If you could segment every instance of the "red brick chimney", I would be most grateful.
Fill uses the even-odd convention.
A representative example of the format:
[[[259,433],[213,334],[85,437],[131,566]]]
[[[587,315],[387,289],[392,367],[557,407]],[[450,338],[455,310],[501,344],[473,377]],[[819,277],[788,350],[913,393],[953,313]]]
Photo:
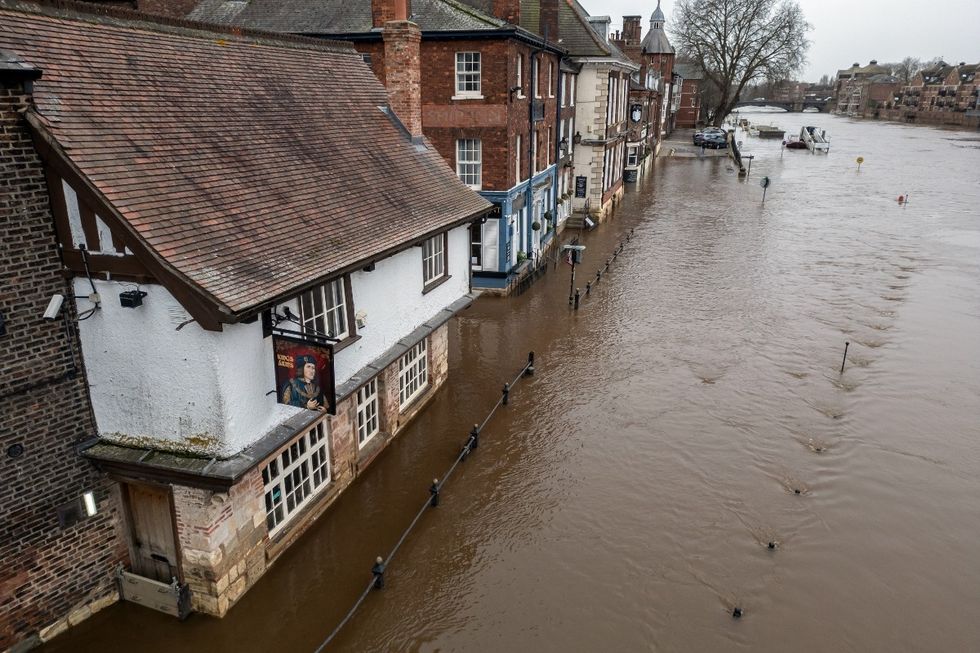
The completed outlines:
[[[641,16],[623,16],[623,26],[622,39],[628,44],[637,44],[640,42],[641,28]]]
[[[393,14],[401,18],[385,22],[383,31],[385,84],[392,109],[413,137],[422,136],[420,65],[420,49],[421,31],[418,25],[406,19],[407,13],[407,0],[395,0],[389,3],[395,6]]]
[[[371,0],[372,22],[373,27],[384,27],[387,22],[394,21],[403,21],[408,19],[409,11],[409,0]]]
[[[558,0],[540,0],[540,20],[539,29],[541,35],[547,35],[549,41],[554,42],[558,40]]]
[[[492,12],[494,16],[509,23],[517,25],[520,23],[520,0],[493,0],[492,5]],[[542,4],[542,13],[543,11],[543,3]]]

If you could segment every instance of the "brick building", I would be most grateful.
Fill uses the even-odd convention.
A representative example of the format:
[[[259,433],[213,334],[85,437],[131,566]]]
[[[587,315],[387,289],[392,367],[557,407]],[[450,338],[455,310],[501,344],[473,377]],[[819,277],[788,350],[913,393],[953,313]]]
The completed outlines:
[[[506,292],[552,241],[567,211],[559,205],[567,183],[559,172],[558,161],[562,127],[558,113],[575,113],[565,100],[572,70],[561,65],[563,50],[551,39],[545,39],[519,26],[520,2],[492,2],[486,11],[449,0],[411,0],[405,9],[421,28],[420,56],[426,69],[420,81],[422,98],[421,123],[423,133],[468,186],[493,203],[498,211],[471,233],[471,258],[474,287]],[[350,41],[383,82],[406,63],[397,52],[393,58],[379,28],[399,3],[394,0],[377,0],[353,4],[343,0],[254,0],[232,6],[222,0],[204,0],[189,15],[197,20]]]
[[[521,26],[536,34],[555,34],[548,38],[559,40],[568,53],[568,69],[578,71],[574,77],[569,100],[576,108],[574,130],[569,148],[575,185],[570,187],[573,213],[577,214],[575,224],[580,224],[586,214],[600,220],[623,194],[623,170],[627,132],[626,122],[629,76],[637,68],[609,41],[609,17],[590,17],[575,0],[525,0],[519,4]],[[471,4],[480,4],[479,0],[470,0]]]
[[[680,82],[680,93],[675,123],[677,128],[696,128],[702,118],[702,99],[701,86],[703,75],[694,64],[677,62],[674,67],[674,71]]]
[[[674,72],[675,49],[671,45],[664,28],[666,20],[658,0],[657,5],[651,15],[649,28],[645,36],[641,34],[640,16],[623,16],[624,29],[618,44],[630,59],[640,67],[636,80],[641,81],[651,95],[649,115],[643,119],[647,126],[646,144],[654,154],[674,126],[675,116],[680,107],[680,96],[681,82]],[[643,94],[636,93],[636,102],[642,103]]]
[[[123,598],[143,602],[148,589],[168,611],[223,615],[427,404],[448,377],[448,319],[469,302],[470,228],[493,208],[462,183],[420,131],[419,70],[388,79],[392,99],[350,45],[171,20],[155,21],[125,10],[68,4],[0,1],[0,51],[4,51],[0,161],[4,168],[4,246],[17,247],[5,261],[0,310],[4,315],[3,432],[3,622],[3,644],[51,633],[113,599],[114,567],[124,563]],[[406,20],[390,20],[383,26],[385,45],[417,62],[418,27]],[[53,293],[65,296],[63,320],[39,319]]]
[[[653,70],[644,68],[642,64],[642,39],[641,16],[623,16],[623,32],[614,34],[613,43],[630,59],[641,66],[639,70],[631,75],[629,85],[628,114],[628,133],[626,147],[626,158],[624,172],[624,182],[635,182],[646,168],[658,146],[658,132],[657,123],[659,118],[664,82]]]
[[[79,456],[78,447],[93,436],[94,426],[72,302],[66,299],[62,308],[43,317],[53,296],[71,297],[71,286],[62,275],[58,247],[46,189],[44,171],[22,113],[32,105],[33,88],[42,71],[20,60],[19,55],[0,46],[0,248],[0,424],[0,597],[0,651],[19,644],[25,647],[63,631],[69,618],[73,624],[115,600],[114,567],[127,561],[125,546],[121,546],[118,496],[113,483]]]

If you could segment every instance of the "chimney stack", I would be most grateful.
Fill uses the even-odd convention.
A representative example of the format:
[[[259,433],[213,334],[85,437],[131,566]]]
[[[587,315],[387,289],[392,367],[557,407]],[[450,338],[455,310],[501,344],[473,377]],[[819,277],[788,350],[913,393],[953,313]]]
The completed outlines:
[[[520,0],[492,0],[492,15],[511,24],[520,25]],[[545,2],[541,2],[542,22],[543,20],[544,6]]]
[[[542,36],[546,36],[550,42],[555,42],[559,39],[558,14],[558,0],[540,0],[540,17],[539,28]]]
[[[382,35],[384,44],[384,82],[387,89],[390,103],[394,112],[413,138],[422,135],[421,102],[420,50],[421,30],[417,24],[407,20],[407,0],[389,0],[384,3],[392,6],[392,16],[402,17],[385,23]]]
[[[637,44],[640,42],[641,28],[641,16],[623,16],[623,26],[622,39],[628,45]]]

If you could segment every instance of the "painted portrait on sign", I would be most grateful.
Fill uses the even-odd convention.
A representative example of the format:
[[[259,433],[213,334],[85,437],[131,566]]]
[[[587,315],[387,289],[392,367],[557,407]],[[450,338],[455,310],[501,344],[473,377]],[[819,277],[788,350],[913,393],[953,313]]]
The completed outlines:
[[[335,412],[332,348],[299,339],[273,335],[273,343],[278,402],[309,410]]]

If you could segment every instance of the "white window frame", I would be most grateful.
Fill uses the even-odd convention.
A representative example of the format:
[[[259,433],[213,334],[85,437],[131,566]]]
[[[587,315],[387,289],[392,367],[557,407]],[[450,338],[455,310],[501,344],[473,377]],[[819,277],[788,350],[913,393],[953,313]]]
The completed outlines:
[[[378,389],[378,377],[375,377],[359,388],[356,394],[357,431],[358,447],[362,448],[380,432],[380,407]]]
[[[537,157],[538,151],[537,147],[538,141],[538,133],[536,129],[532,129],[530,136],[531,138],[531,165],[529,169],[529,174],[532,178],[538,171],[538,162]]]
[[[522,148],[523,146],[521,134],[517,134],[515,140],[515,178],[517,183],[519,183],[523,180],[521,162],[522,164]]]
[[[523,68],[524,58],[523,54],[518,54],[516,61],[516,86],[518,87],[517,96],[518,98],[523,99],[526,97],[524,93],[524,87]]]
[[[538,57],[532,55],[532,76],[533,94],[535,98],[540,99],[541,97],[540,93],[539,74],[539,62]]]
[[[546,167],[551,166],[551,156],[553,148],[553,143],[552,139],[553,135],[553,129],[549,126],[547,131],[546,152],[547,150],[546,161]]]
[[[554,98],[554,88],[553,84],[554,80],[554,65],[553,61],[549,61],[548,66],[548,98]]]
[[[456,144],[456,158],[457,174],[461,181],[473,190],[480,190],[482,186],[482,139],[457,139]]]
[[[427,339],[423,339],[411,348],[399,359],[399,409],[403,410],[425,391],[429,384],[427,350]]]
[[[573,74],[570,75],[570,79],[569,106],[575,106],[575,96],[577,79],[577,75]]]
[[[455,91],[454,99],[482,99],[482,59],[480,51],[466,51],[462,52],[456,52],[454,77]],[[471,87],[475,85],[475,89]]]
[[[263,493],[266,511],[266,523],[270,537],[282,530],[296,515],[330,484],[330,455],[328,443],[326,419],[321,421],[295,438],[262,467]]]
[[[559,80],[561,92],[560,105],[562,107],[567,107],[567,80],[568,76],[566,73],[559,71]]]
[[[331,337],[341,341],[353,335],[351,331],[349,316],[350,307],[347,300],[347,291],[345,278],[341,277],[303,293],[299,299],[301,322],[304,329],[309,329],[314,333],[327,334]],[[319,310],[316,303],[320,304]]]
[[[422,245],[423,279],[423,288],[427,287],[446,276],[447,275],[446,254],[446,233],[440,233],[424,241]]]

